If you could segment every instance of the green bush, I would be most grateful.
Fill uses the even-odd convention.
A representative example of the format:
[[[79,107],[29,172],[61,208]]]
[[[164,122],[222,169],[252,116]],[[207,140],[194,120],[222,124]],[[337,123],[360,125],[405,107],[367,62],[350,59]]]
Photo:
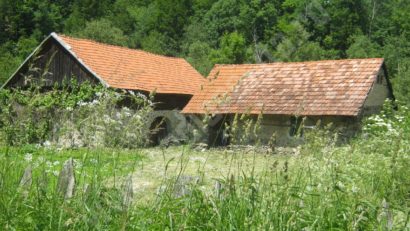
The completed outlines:
[[[86,83],[78,84],[73,82],[64,87],[56,87],[46,91],[36,86],[26,89],[0,90],[0,135],[3,145],[45,144],[55,144],[66,147],[77,146],[99,146],[131,148],[144,145],[146,136],[145,132],[144,119],[151,110],[151,103],[144,95],[131,92],[119,92]]]

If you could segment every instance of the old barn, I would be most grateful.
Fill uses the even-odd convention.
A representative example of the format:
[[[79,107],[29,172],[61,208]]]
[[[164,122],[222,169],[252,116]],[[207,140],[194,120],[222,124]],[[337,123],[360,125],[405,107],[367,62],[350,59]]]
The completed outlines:
[[[205,79],[185,60],[181,58],[167,57],[154,54],[139,50],[105,44],[86,39],[82,39],[51,33],[34,51],[3,86],[8,88],[23,87],[34,81],[40,82],[45,87],[50,87],[70,79],[75,78],[79,84],[86,81],[112,88],[137,91],[146,94],[155,92],[155,112],[146,123],[155,126],[161,121],[163,133],[169,133],[181,138],[185,138],[187,124],[186,117],[179,113],[185,106],[200,86],[205,83]]]

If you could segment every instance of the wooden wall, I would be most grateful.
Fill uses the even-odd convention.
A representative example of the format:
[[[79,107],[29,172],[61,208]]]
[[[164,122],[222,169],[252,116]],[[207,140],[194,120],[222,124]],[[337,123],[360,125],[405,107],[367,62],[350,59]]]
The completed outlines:
[[[46,41],[36,54],[32,56],[30,60],[19,70],[7,85],[7,87],[22,87],[27,86],[31,83],[41,84],[43,86],[52,86],[55,84],[62,84],[64,80],[71,80],[74,76],[79,84],[85,81],[93,83],[99,83],[99,81],[74,58],[57,42],[52,37]]]
[[[158,94],[154,96],[155,108],[157,110],[181,110],[187,105],[189,101],[192,97],[191,95],[187,95],[179,94],[181,95],[175,94]]]

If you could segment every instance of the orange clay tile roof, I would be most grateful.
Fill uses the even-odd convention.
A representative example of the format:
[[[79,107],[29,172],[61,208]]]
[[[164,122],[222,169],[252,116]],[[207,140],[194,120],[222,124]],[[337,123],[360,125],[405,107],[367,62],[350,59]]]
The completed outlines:
[[[224,114],[231,113],[269,114],[288,115],[326,115],[355,116],[359,115],[361,109],[375,81],[384,61],[383,59],[358,59],[354,60],[334,60],[292,63],[252,64],[234,65],[216,65],[208,77],[208,82],[201,91],[197,92],[183,110],[183,113],[210,113],[215,114],[220,113]]]
[[[194,69],[186,60],[179,58],[168,57],[157,55],[139,50],[99,43],[91,40],[74,38],[63,35],[57,35],[57,39],[65,44],[76,57],[81,60],[84,65],[93,72],[110,87],[131,90],[142,90],[150,92],[164,93],[185,94],[193,95],[200,86],[205,83],[205,78]]]

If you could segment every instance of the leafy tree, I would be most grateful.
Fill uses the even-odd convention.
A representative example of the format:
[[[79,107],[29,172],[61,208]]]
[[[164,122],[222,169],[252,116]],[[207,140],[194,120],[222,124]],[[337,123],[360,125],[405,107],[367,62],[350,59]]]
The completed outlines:
[[[89,21],[111,15],[112,5],[115,0],[74,0],[71,7],[72,8],[72,12],[68,18],[65,22],[65,31],[70,33],[74,33],[80,30],[86,26],[87,21]]]
[[[351,58],[366,58],[381,57],[381,53],[382,53],[379,45],[371,41],[367,36],[361,35],[356,35],[358,36],[354,36],[353,40],[354,42],[349,48],[346,52],[348,57]]]
[[[231,33],[238,30],[240,22],[240,6],[243,1],[229,0],[220,0],[213,4],[211,8],[204,16],[204,22],[208,33],[212,41],[216,41],[227,33]]]
[[[325,50],[321,47],[319,43],[309,41],[309,34],[303,27],[300,23],[296,22],[289,27],[284,39],[278,46],[275,55],[276,58],[281,61],[298,61],[315,60],[319,60],[325,58],[326,54]]]
[[[175,55],[176,46],[177,46],[175,42],[169,37],[157,31],[151,31],[148,36],[143,38],[141,42],[142,47],[144,50],[158,54],[165,55]]]
[[[14,56],[9,52],[5,52],[7,53],[2,53],[2,55],[0,57],[0,86],[4,84],[7,79],[14,73],[20,64],[23,60],[20,58]]]
[[[410,87],[409,89],[410,83],[410,60],[408,57],[407,59],[401,60],[397,67],[397,74],[394,78],[393,80],[394,88],[394,92],[397,99],[402,102],[410,106]]]
[[[350,47],[352,35],[358,34],[362,33],[365,29],[367,25],[367,15],[364,6],[363,0],[339,0],[329,1],[323,0],[323,4],[325,12],[329,15],[329,21],[325,28],[323,40],[322,44],[328,49],[334,49],[338,51],[341,57],[345,57],[345,51]],[[318,28],[315,28],[316,22],[312,20],[311,27],[320,31]]]
[[[188,54],[187,61],[191,63],[202,75],[206,76],[212,68],[214,64],[210,61],[209,56],[211,51],[211,47],[206,43],[197,41],[191,44],[189,48],[189,52]]]
[[[166,0],[156,0],[155,2],[159,13],[157,19],[156,26],[156,30],[164,34],[168,35],[171,39],[175,40],[183,35],[185,26],[188,22],[189,18],[192,14],[192,0],[176,0],[172,1]]]
[[[255,43],[266,41],[271,35],[275,33],[276,29],[276,25],[278,21],[279,17],[279,11],[280,1],[275,0],[269,1],[248,0],[244,0],[244,4],[241,4],[239,18],[239,22],[237,30],[242,33],[245,37],[247,41],[251,41]]]
[[[410,42],[406,36],[402,35],[400,36],[391,36],[387,38],[386,39],[386,43],[382,50],[383,50],[383,57],[386,59],[388,70],[391,76],[394,76],[398,71],[401,62],[409,57],[410,57]]]
[[[21,37],[17,43],[10,41],[0,46],[0,86],[12,75],[27,56],[32,53],[35,47],[38,46],[38,42],[35,38],[31,37],[29,38]]]
[[[17,0],[13,1],[9,0],[0,0],[0,45],[11,40],[16,42],[21,37],[26,37],[35,36],[36,39],[41,39],[52,31],[60,29],[62,17],[60,12],[61,8],[57,5],[55,3],[44,0]]]
[[[292,61],[344,58],[384,57],[387,64],[389,75],[395,79],[395,84],[405,84],[407,60],[410,55],[410,43],[408,39],[410,35],[410,5],[407,0],[309,0],[175,0],[53,0],[0,0],[0,82],[9,76],[43,38],[53,31],[92,39],[102,42],[142,49],[160,54],[184,57],[202,73],[206,74],[214,63],[270,62],[275,60]],[[407,97],[407,93],[403,90],[397,90],[397,94]]]
[[[242,35],[237,32],[232,32],[234,33],[227,34],[222,37],[219,50],[215,50],[211,52],[210,58],[213,63],[223,64],[226,63],[238,64],[243,63],[246,59],[246,49],[247,49],[243,35]]]
[[[85,28],[77,33],[78,36],[95,40],[100,42],[105,43],[116,45],[126,46],[128,41],[127,37],[126,37],[120,29],[112,25],[111,21],[107,19],[101,19],[93,21],[87,23]]]

